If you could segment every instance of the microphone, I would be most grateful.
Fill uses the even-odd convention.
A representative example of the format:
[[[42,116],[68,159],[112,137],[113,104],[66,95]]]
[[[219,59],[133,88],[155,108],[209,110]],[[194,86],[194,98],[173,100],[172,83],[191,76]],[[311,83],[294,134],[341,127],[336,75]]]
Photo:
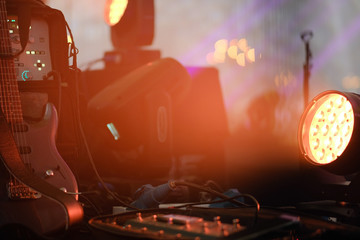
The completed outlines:
[[[300,35],[302,40],[306,43],[310,41],[310,40],[313,36],[313,32],[310,30],[305,30],[305,31],[300,34],[302,35]]]

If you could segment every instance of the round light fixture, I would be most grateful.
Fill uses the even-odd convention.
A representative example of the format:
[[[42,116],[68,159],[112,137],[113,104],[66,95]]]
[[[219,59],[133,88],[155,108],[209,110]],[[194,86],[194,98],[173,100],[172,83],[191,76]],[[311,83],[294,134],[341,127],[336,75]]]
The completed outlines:
[[[358,159],[360,156],[360,148],[359,144],[360,136],[359,130],[360,96],[354,93],[347,93],[333,90],[324,92],[316,96],[306,108],[301,118],[298,133],[298,140],[301,152],[305,159],[312,164],[326,168],[327,170],[336,174],[349,174],[358,171],[360,166]]]

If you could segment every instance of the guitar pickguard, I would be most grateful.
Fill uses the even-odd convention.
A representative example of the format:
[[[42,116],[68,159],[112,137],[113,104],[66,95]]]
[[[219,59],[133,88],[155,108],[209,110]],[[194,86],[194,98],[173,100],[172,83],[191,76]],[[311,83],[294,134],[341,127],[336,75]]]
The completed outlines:
[[[19,149],[20,155],[23,161],[30,169],[33,173],[61,190],[76,193],[78,190],[76,180],[72,173],[72,172],[57,151],[55,141],[57,126],[57,114],[54,106],[49,103],[46,107],[44,118],[39,122],[32,124],[23,123],[18,129],[20,130],[13,132],[15,141]]]

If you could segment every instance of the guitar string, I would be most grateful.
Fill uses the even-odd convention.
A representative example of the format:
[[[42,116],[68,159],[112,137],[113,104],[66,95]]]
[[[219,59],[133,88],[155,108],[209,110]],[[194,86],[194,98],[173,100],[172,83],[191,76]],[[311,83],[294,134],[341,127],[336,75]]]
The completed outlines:
[[[1,62],[5,63],[5,69],[6,69],[2,83],[2,96],[4,96],[2,107],[4,110],[6,118],[11,128],[14,138],[16,141],[18,148],[24,147],[28,146],[26,142],[26,138],[22,128],[24,123],[22,114],[20,94],[18,89],[16,75],[14,69],[14,59],[5,59]],[[5,1],[2,1],[2,19],[4,27],[2,31],[2,36],[3,42],[7,42],[4,48],[5,54],[12,54],[12,48],[10,40],[9,31],[9,24],[7,21],[7,17]],[[21,158],[26,165],[30,166],[29,158],[26,154],[22,154]],[[10,177],[16,180],[12,174]]]
[[[24,135],[21,131],[17,131],[18,124],[21,124],[21,106],[18,89],[16,89],[17,84],[14,69],[14,59],[8,59],[4,61],[6,61],[7,65],[7,73],[8,75],[4,84],[5,84],[4,93],[6,97],[5,107],[7,110],[8,121],[10,124],[14,139],[17,144],[19,152],[21,146],[24,146]],[[7,16],[4,20],[6,21],[6,26],[5,30],[8,52],[7,50],[6,54],[12,54],[12,48],[10,40],[9,31],[9,24],[12,24],[7,22]],[[23,154],[21,157],[24,163],[28,163],[26,157],[25,159]]]
[[[4,82],[7,76],[6,74],[7,72],[6,68],[7,66],[6,61],[5,59],[1,59],[1,69],[2,67],[1,76],[1,102],[1,107],[6,120],[8,119],[6,107],[5,109],[5,101],[4,89],[5,87]],[[2,41],[1,49],[2,53],[6,54],[6,50],[4,42],[6,41],[6,32],[7,26],[5,6],[5,1],[1,0],[1,19],[0,19],[2,27],[1,32],[1,43]],[[13,177],[10,173],[10,181],[14,181]]]
[[[2,97],[1,101],[1,105],[3,113],[5,116],[7,123],[9,119],[7,106],[6,101],[6,97],[5,93],[6,89],[5,85],[5,81],[7,78],[8,69],[7,68],[8,62],[6,59],[2,59],[1,62],[2,67],[3,71],[2,70],[1,93],[1,97]],[[1,51],[2,50],[4,54],[7,54],[8,49],[5,47],[9,45],[8,37],[7,36],[8,32],[7,22],[5,1],[1,1],[1,17],[2,27],[1,31],[2,47]],[[16,184],[16,180],[12,174],[10,174],[10,181],[11,181],[15,184]],[[5,42],[7,42],[6,46]]]
[[[10,93],[9,97],[10,103],[6,105],[10,107],[9,112],[11,120],[12,123],[13,121],[12,127],[13,133],[18,132],[20,133],[16,134],[17,142],[21,143],[20,144],[19,146],[27,146],[26,142],[26,138],[21,128],[23,123],[23,116],[21,106],[21,101],[18,88],[17,83],[16,75],[14,69],[14,61],[12,60],[8,62],[10,66],[8,72],[10,76],[9,77],[9,87],[8,92]],[[12,54],[11,47],[11,41],[8,46],[9,46],[10,50],[9,48],[8,54]],[[25,162],[29,164],[29,161],[25,154]]]

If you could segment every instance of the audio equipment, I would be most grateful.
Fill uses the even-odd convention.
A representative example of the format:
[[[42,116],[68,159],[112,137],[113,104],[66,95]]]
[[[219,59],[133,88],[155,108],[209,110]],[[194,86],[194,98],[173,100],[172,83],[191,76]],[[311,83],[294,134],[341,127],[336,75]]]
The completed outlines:
[[[49,40],[49,27],[46,21],[38,17],[32,17],[31,20],[31,24],[29,27],[29,35],[27,43],[23,53],[14,59],[14,62],[16,78],[18,81],[39,80],[43,80],[46,76],[52,69]],[[12,52],[16,53],[22,50],[21,46],[18,20],[18,16],[12,15],[13,16],[8,16],[7,20],[9,25],[9,30]]]
[[[177,60],[170,58],[162,58],[144,65],[121,77],[107,86],[89,100],[88,105],[88,121],[94,125],[89,131],[89,139],[93,146],[94,157],[98,159],[108,159],[98,164],[98,167],[104,169],[108,175],[115,174],[118,178],[119,174],[123,177],[132,177],[140,175],[148,177],[157,177],[167,175],[171,166],[173,117],[172,112],[186,97],[191,85],[191,79],[185,68]]]
[[[266,238],[267,235],[280,237],[285,228],[295,228],[299,222],[297,216],[285,215],[281,215],[275,212],[268,212],[256,223],[254,223],[253,209],[245,208],[217,209],[202,208],[192,208],[187,210],[179,209],[153,209],[138,211],[132,211],[110,216],[102,216],[93,218],[88,222],[98,239],[171,239],[202,240],[206,239],[210,240],[227,239],[275,239],[273,238]]]

